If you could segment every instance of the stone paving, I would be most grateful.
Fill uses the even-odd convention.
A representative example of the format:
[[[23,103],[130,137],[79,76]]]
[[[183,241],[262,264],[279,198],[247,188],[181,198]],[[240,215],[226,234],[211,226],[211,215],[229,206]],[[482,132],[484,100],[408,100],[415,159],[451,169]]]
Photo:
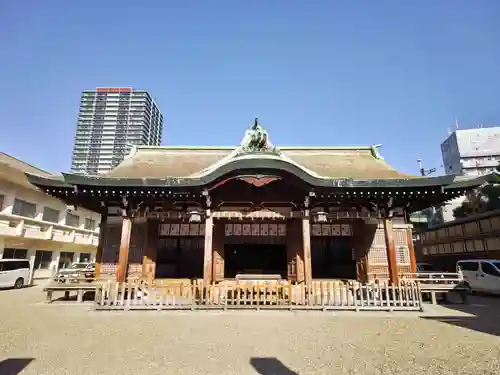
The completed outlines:
[[[237,374],[287,375],[300,374],[328,375],[351,374],[433,374],[500,374],[500,298],[472,297],[470,306],[429,307],[424,317],[414,313],[348,313],[247,311],[233,312],[91,312],[91,305],[70,302],[46,304],[40,287],[21,290],[0,290],[0,375],[21,374],[79,375],[136,374],[214,375]]]

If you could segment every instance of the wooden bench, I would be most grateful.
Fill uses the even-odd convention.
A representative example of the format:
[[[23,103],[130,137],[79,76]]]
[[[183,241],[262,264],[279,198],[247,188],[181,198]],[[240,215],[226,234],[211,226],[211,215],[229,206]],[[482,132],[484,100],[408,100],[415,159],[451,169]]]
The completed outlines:
[[[453,283],[438,283],[420,283],[420,289],[422,294],[427,293],[431,295],[431,304],[437,304],[437,294],[443,294],[445,301],[449,292],[457,292],[461,299],[462,303],[466,304],[467,300],[467,296],[469,291],[466,285],[461,282]]]
[[[87,282],[83,283],[54,283],[47,286],[42,290],[46,293],[46,301],[50,304],[53,300],[53,294],[56,292],[64,292],[64,299],[69,299],[72,292],[76,292],[78,302],[83,302],[83,296],[86,292],[95,291],[98,285],[97,283],[90,283]]]
[[[281,275],[277,274],[266,274],[252,273],[248,273],[246,274],[237,274],[235,278],[238,281],[278,281],[282,280],[282,279]]]
[[[417,282],[419,284],[421,295],[430,295],[432,304],[437,304],[437,294],[443,294],[446,301],[448,293],[457,292],[463,303],[467,303],[467,296],[469,292],[469,289],[463,281],[462,275],[458,273],[444,272],[422,272],[420,273],[403,273],[399,275],[401,281]],[[387,280],[388,276],[387,274],[376,274],[375,278],[379,277],[384,280]]]

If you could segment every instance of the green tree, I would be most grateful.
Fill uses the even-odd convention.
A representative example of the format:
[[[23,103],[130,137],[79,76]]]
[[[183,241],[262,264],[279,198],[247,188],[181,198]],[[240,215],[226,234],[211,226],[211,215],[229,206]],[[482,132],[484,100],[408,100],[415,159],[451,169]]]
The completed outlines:
[[[468,194],[462,205],[456,208],[453,212],[455,218],[462,218],[489,211],[500,209],[500,184],[494,184],[488,183]],[[500,168],[497,166],[497,172],[500,172]]]

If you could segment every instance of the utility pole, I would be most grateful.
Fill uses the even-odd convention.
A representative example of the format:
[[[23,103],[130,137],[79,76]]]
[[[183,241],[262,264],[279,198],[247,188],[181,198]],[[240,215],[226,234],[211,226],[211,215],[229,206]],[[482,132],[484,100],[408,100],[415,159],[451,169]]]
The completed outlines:
[[[425,169],[423,166],[422,159],[417,159],[417,161],[419,168],[420,175],[424,177],[431,175],[431,174],[436,172],[436,168]],[[435,216],[437,211],[435,206],[431,206],[430,208],[429,206],[430,212],[431,213],[426,215],[428,215],[427,218],[429,224]],[[424,213],[426,211],[424,210],[420,212]]]
[[[424,176],[428,176],[431,174],[436,172],[436,168],[426,169],[425,170],[422,163],[422,159],[417,159],[417,162],[419,166],[419,169],[421,176],[426,177]]]

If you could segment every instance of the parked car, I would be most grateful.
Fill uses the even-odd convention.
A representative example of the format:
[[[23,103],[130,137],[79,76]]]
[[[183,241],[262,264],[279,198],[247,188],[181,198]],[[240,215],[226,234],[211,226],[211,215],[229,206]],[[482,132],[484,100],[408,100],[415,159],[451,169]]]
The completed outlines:
[[[417,272],[418,276],[416,277],[419,279],[440,279],[444,278],[443,271],[440,270],[435,266],[429,263],[423,263],[417,262],[416,267]]]
[[[429,263],[417,262],[416,267],[417,273],[432,273],[439,272],[434,265],[433,265]]]
[[[492,259],[471,259],[469,260],[462,260],[458,261],[456,267],[458,272],[463,275],[464,282],[470,289],[472,291],[495,294],[500,294],[500,260]]]
[[[28,260],[24,259],[0,259],[0,288],[14,288],[19,289],[28,284],[29,280],[30,270],[30,264]]]
[[[90,282],[95,276],[95,263],[83,262],[73,262],[70,267],[61,269],[55,274],[54,280],[58,282],[71,282],[78,281],[82,279],[88,279]]]

